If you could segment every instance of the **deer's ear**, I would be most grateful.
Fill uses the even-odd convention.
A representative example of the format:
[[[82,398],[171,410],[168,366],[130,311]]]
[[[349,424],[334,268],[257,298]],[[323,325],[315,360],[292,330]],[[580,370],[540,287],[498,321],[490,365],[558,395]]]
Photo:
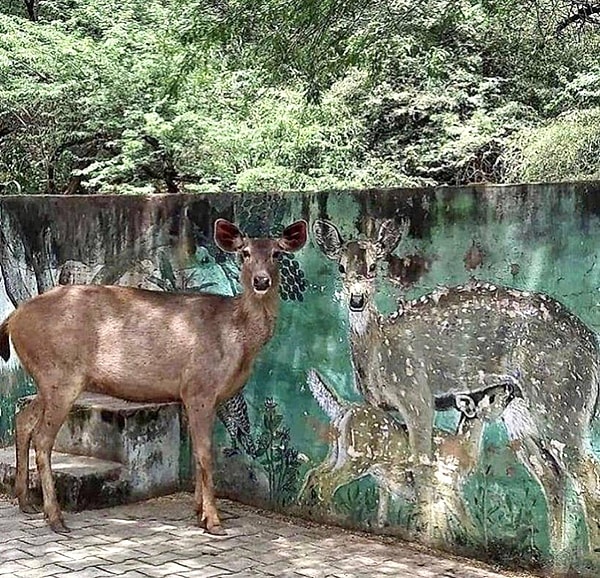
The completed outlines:
[[[403,219],[399,225],[391,219],[386,219],[381,224],[378,233],[376,244],[377,250],[379,255],[382,256],[392,253],[402,239],[408,232],[410,223],[409,223],[408,219]]]
[[[342,237],[337,227],[332,222],[325,220],[316,220],[313,224],[313,233],[315,241],[321,250],[329,259],[338,260],[340,256],[341,250],[344,244]]]
[[[283,251],[290,252],[294,252],[299,250],[306,244],[307,238],[307,232],[308,226],[305,220],[300,220],[285,228],[279,240],[279,245]]]
[[[455,399],[456,409],[460,412],[466,417],[470,419],[474,418],[477,412],[477,408],[475,403],[472,397],[467,394],[459,393],[455,395]]]
[[[246,238],[237,226],[224,219],[217,219],[214,224],[214,239],[217,246],[223,251],[233,253],[238,251],[244,247]]]

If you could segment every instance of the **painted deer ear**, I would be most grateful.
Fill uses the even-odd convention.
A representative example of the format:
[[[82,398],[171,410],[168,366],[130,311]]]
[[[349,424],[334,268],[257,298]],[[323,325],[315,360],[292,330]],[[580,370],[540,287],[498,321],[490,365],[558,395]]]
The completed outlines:
[[[340,256],[341,250],[344,244],[342,237],[337,227],[331,222],[327,220],[316,220],[313,224],[313,233],[315,241],[321,250],[329,259],[338,260]]]
[[[307,240],[307,224],[305,220],[300,220],[285,228],[279,240],[279,245],[284,252],[293,252],[297,251],[303,247]]]
[[[379,229],[376,244],[377,250],[380,256],[383,256],[392,253],[399,243],[408,232],[410,224],[409,219],[403,219],[399,225],[391,219],[387,219],[382,222]]]
[[[466,417],[470,419],[474,418],[476,416],[477,410],[476,404],[470,395],[460,393],[455,395],[455,399],[456,409],[460,412]]]
[[[239,251],[245,244],[245,236],[237,226],[224,219],[217,219],[214,224],[214,239],[217,246],[223,251],[233,253]]]

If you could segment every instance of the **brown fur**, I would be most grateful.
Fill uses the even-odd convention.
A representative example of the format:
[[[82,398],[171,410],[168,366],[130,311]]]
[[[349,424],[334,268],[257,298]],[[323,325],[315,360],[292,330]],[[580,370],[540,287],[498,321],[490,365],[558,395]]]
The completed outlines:
[[[57,287],[22,304],[0,327],[0,353],[8,352],[8,333],[22,364],[35,380],[38,390],[37,398],[17,415],[16,430],[17,462],[16,492],[21,510],[30,511],[27,488],[29,444],[33,440],[44,499],[44,511],[54,531],[67,531],[56,498],[50,467],[50,453],[57,433],[77,397],[84,390],[103,393],[134,401],[182,401],[187,412],[194,449],[197,475],[195,497],[199,523],[205,523],[208,532],[223,533],[214,501],[212,474],[211,437],[216,406],[242,389],[248,379],[255,357],[273,333],[277,313],[279,275],[275,252],[299,250],[306,242],[306,223],[301,221],[288,227],[280,239],[248,239],[232,224],[220,218],[215,224],[215,241],[222,250],[243,254],[241,278],[244,292],[236,297],[194,293],[188,294],[163,293],[124,287],[88,285]]]

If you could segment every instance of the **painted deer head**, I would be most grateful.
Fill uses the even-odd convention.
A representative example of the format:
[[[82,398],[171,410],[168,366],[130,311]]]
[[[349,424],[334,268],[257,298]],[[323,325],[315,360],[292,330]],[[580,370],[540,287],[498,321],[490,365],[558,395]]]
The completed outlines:
[[[359,313],[365,310],[369,304],[375,291],[375,281],[377,274],[378,263],[386,256],[393,252],[408,230],[408,221],[404,220],[399,224],[389,218],[380,224],[375,240],[356,240],[344,241],[340,232],[336,225],[326,220],[318,220],[314,222],[313,227],[314,238],[321,251],[330,259],[337,261],[349,307],[351,312]]]

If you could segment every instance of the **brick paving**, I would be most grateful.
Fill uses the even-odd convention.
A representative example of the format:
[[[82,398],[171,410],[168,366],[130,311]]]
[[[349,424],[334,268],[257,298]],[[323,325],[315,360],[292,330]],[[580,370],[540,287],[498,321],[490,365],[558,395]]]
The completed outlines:
[[[464,560],[429,554],[400,542],[355,534],[339,529],[296,522],[224,500],[220,501],[220,511],[229,535],[222,537],[210,536],[193,524],[191,495],[178,494],[137,504],[65,515],[72,532],[66,536],[51,533],[41,515],[26,515],[20,512],[14,502],[0,498],[0,578],[97,578],[110,577],[143,578],[154,577],[209,578],[213,577],[354,578],[404,577],[419,578],[503,578],[526,575],[498,571]]]

